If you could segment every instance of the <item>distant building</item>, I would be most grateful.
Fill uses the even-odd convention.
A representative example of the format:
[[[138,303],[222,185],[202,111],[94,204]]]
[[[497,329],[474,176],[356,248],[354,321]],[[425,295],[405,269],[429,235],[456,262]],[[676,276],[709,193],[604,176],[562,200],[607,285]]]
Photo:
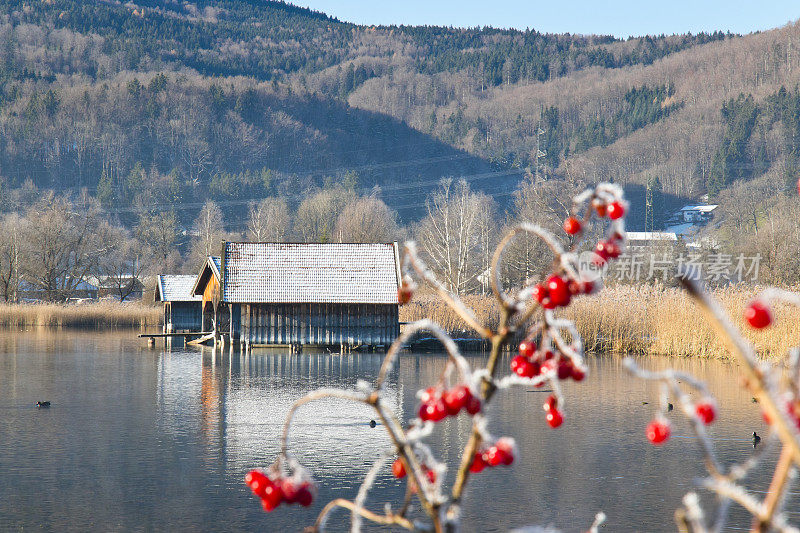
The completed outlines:
[[[191,293],[197,277],[193,275],[158,275],[156,281],[154,296],[155,302],[164,302],[164,333],[191,332],[201,332],[201,317],[202,311],[201,302],[202,298]]]
[[[669,232],[627,232],[626,236],[628,248],[634,251],[638,251],[645,248],[649,249],[658,246],[669,245],[673,245],[678,242],[678,237],[675,233]]]
[[[713,216],[713,211],[719,206],[717,205],[702,204],[704,205],[689,205],[682,208],[679,212],[681,215],[683,222],[700,223],[708,222]]]
[[[207,258],[191,293],[202,298],[204,332],[211,326],[217,335],[250,346],[262,345],[373,346],[388,346],[399,334],[398,302],[397,295],[400,278],[397,244],[301,244],[224,242],[221,257]]]
[[[23,279],[20,282],[17,292],[17,296],[20,301],[48,301],[48,292],[40,286]],[[93,300],[98,298],[99,294],[99,288],[94,284],[87,281],[82,281],[77,283],[73,289],[69,291],[70,297],[66,300],[72,302],[84,300]]]

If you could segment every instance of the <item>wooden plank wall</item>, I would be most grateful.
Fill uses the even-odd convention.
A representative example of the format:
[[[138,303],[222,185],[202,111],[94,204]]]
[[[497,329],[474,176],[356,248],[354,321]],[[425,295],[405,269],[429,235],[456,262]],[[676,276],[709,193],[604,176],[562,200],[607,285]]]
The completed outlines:
[[[341,344],[378,346],[389,345],[399,334],[398,305],[362,304],[241,304],[241,339],[253,345],[286,345],[290,344],[335,346]]]

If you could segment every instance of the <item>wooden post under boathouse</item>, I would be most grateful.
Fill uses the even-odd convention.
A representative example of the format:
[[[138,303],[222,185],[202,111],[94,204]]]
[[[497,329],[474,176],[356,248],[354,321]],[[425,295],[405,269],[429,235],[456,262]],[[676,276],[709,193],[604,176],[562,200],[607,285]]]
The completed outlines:
[[[374,244],[313,244],[224,242],[221,257],[208,258],[195,283],[192,294],[202,298],[203,331],[214,331],[218,342],[238,342],[247,348],[257,346],[291,346],[294,351],[300,351],[303,346],[324,346],[346,351],[358,346],[387,347],[399,334],[399,324],[397,292],[400,280],[398,251],[396,243]]]
[[[193,275],[157,275],[154,294],[156,302],[163,302],[164,306],[163,325],[162,333],[166,334],[171,333],[194,332],[202,331],[201,298],[191,294],[197,278]]]

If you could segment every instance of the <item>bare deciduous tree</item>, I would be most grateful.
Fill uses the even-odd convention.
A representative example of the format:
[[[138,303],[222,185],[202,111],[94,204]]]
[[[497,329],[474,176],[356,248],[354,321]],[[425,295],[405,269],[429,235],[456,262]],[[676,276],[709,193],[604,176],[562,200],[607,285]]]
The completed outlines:
[[[357,199],[346,205],[337,219],[336,228],[336,237],[339,242],[363,243],[390,242],[398,238],[399,232],[396,214],[381,200],[372,196]]]
[[[248,239],[255,242],[284,242],[290,234],[291,226],[291,220],[287,203],[284,199],[280,198],[269,197],[256,204],[251,205],[249,215],[247,230]]]
[[[486,207],[490,199],[484,195],[472,193],[466,181],[462,180],[455,183],[449,179],[443,181],[440,189],[427,199],[427,215],[418,226],[417,233],[421,248],[432,269],[441,277],[449,290],[458,294],[463,294],[476,289],[480,284],[478,277],[481,273],[483,253],[479,253],[482,245],[481,226],[487,222],[484,218],[491,210]]]
[[[19,282],[20,254],[20,232],[22,225],[22,220],[15,212],[4,216],[0,222],[0,291],[5,302],[16,301]]]
[[[216,203],[212,201],[208,201],[203,207],[195,221],[194,226],[195,235],[191,245],[190,262],[190,266],[194,268],[203,263],[209,255],[218,255],[220,251],[221,241],[225,238],[224,223],[222,211]]]
[[[335,189],[323,189],[311,194],[303,200],[298,209],[295,225],[295,230],[304,242],[312,242],[323,243],[330,242],[334,239],[335,223],[341,211],[354,196],[350,190],[334,188]]]

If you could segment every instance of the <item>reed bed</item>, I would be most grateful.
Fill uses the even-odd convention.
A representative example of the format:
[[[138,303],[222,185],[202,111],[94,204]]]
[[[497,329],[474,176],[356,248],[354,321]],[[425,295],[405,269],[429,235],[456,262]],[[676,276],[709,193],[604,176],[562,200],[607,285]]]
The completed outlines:
[[[574,321],[589,352],[600,352],[649,354],[727,358],[726,350],[688,295],[678,289],[649,286],[630,287],[617,286],[607,288],[595,296],[578,298],[568,308],[558,311],[559,315]],[[764,358],[784,356],[790,347],[800,345],[800,309],[778,303],[773,305],[776,317],[774,326],[758,332],[746,326],[743,317],[744,306],[760,291],[740,287],[713,291],[713,295],[727,311],[734,322]],[[422,296],[401,309],[401,321],[411,321],[428,316],[456,336],[464,335],[468,328],[452,311],[432,296]],[[500,310],[492,297],[473,296],[465,298],[465,303],[473,308],[480,320],[492,325],[497,323]]]
[[[47,327],[108,328],[114,327],[143,329],[160,325],[162,318],[162,308],[138,302],[122,303],[111,301],[102,301],[76,304],[35,303],[27,304],[0,304],[0,327],[12,328],[29,327]]]

